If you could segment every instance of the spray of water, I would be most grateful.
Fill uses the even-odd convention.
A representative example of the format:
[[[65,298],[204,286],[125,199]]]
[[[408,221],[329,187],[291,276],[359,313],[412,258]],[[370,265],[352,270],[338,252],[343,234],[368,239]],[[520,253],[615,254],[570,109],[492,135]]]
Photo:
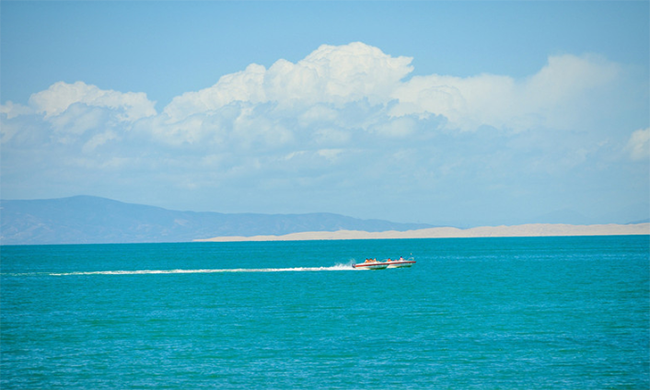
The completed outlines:
[[[237,273],[268,272],[310,272],[333,271],[351,271],[356,270],[349,264],[339,264],[329,267],[306,267],[284,268],[273,268],[251,269],[239,268],[241,269],[185,269],[163,270],[127,270],[105,271],[78,272],[62,273],[52,273],[49,275],[56,276],[87,275],[137,275],[160,274],[186,274],[209,273]]]

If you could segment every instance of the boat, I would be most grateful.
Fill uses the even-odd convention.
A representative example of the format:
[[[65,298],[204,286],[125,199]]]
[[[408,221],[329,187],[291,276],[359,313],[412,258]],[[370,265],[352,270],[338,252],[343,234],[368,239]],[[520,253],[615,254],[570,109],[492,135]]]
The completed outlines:
[[[385,269],[390,265],[386,262],[377,261],[376,259],[365,259],[367,260],[363,263],[355,264],[354,263],[353,268],[357,269],[376,270]]]
[[[352,268],[359,269],[364,269],[377,270],[389,268],[401,268],[410,267],[417,262],[411,259],[407,260],[401,258],[398,260],[393,260],[389,259],[382,261],[378,261],[375,259],[366,259],[365,263],[354,264]]]
[[[401,268],[410,267],[417,262],[411,259],[407,260],[401,258],[398,260],[394,260],[388,259],[387,262],[389,264],[387,268]]]

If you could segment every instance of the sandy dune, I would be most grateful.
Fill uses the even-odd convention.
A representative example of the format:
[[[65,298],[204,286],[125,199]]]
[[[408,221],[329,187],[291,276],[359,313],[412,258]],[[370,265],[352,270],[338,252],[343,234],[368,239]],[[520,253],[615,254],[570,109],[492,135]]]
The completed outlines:
[[[612,235],[650,235],[650,222],[641,224],[621,225],[616,224],[598,225],[535,224],[512,226],[480,227],[468,229],[461,229],[449,227],[433,228],[401,232],[395,231],[373,232],[342,230],[334,232],[310,232],[296,233],[278,236],[264,235],[248,237],[238,236],[226,236],[207,239],[198,239],[193,241],[213,242],[260,241],[287,241],[320,240],[373,239],[439,238],[466,237],[523,237],[546,236],[589,236]]]

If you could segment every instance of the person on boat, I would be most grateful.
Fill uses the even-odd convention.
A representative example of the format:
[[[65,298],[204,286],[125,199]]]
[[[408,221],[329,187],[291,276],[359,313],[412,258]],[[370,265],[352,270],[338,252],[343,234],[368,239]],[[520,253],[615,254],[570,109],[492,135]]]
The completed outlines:
[[[400,255],[399,261],[404,261],[403,257],[401,256]]]

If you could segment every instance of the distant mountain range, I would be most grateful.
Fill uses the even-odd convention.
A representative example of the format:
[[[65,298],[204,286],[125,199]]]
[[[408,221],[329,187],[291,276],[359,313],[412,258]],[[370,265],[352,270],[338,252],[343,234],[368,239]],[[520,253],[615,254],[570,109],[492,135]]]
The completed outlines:
[[[434,227],[432,225],[396,223],[380,220],[364,220],[328,213],[272,215],[264,214],[227,214],[212,212],[173,211],[157,207],[126,203],[93,196],[77,196],[68,198],[39,200],[0,200],[0,244],[5,245],[106,243],[183,242],[222,236],[283,235],[293,233],[316,231],[360,230],[370,232],[378,232],[391,230],[402,231]]]

